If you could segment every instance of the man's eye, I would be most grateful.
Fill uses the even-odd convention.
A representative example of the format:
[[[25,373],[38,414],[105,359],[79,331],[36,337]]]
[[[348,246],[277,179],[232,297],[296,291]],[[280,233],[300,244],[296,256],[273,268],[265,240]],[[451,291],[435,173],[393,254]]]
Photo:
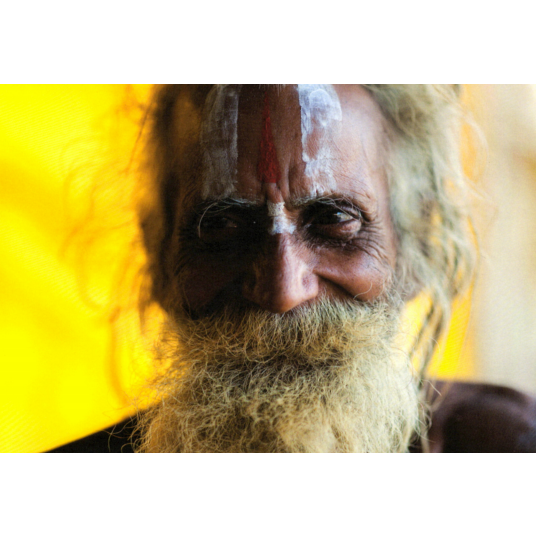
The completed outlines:
[[[329,209],[319,212],[310,219],[309,224],[309,228],[314,234],[329,238],[345,240],[349,240],[355,237],[361,228],[362,223],[360,215],[354,215],[347,211],[336,209]]]
[[[200,221],[198,225],[198,236],[203,242],[212,243],[222,242],[237,239],[244,230],[244,226],[237,220],[230,217],[219,215],[210,216],[206,215]]]
[[[325,212],[316,217],[314,221],[315,225],[330,225],[344,223],[351,221],[355,221],[355,218],[349,214],[343,211],[325,211]]]

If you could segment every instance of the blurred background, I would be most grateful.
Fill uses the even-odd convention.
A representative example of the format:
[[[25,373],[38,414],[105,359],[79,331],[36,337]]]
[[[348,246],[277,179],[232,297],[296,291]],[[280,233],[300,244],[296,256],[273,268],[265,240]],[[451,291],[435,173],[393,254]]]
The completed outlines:
[[[139,334],[133,289],[144,257],[136,246],[138,240],[132,208],[133,182],[125,179],[138,168],[133,153],[143,116],[142,105],[150,96],[151,86],[85,85],[0,86],[0,354],[0,452],[43,452],[111,425],[135,411],[135,398],[151,369],[149,355]],[[536,86],[526,85],[464,86],[463,99],[487,141],[487,149],[477,156],[465,150],[468,172],[473,173],[482,197],[476,216],[483,256],[479,278],[472,293],[457,303],[449,334],[440,344],[429,374],[443,378],[496,383],[536,393],[536,276],[536,118]],[[122,304],[121,314],[108,303]],[[110,320],[116,321],[117,330],[110,330]],[[409,307],[409,320],[418,306]]]

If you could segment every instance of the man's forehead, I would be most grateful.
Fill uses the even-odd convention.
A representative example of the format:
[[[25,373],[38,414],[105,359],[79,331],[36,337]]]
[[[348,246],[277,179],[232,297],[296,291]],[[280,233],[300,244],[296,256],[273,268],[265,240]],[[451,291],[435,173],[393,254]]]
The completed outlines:
[[[379,108],[367,90],[359,86],[340,86],[307,84],[290,86],[258,86],[220,85],[201,91],[206,96],[202,105],[198,94],[196,100],[197,107],[192,105],[193,98],[179,99],[176,114],[177,141],[190,145],[197,140],[201,151],[195,179],[202,198],[249,198],[255,181],[249,178],[248,188],[243,187],[244,176],[255,176],[258,183],[277,183],[285,175],[287,183],[292,176],[304,176],[307,180],[292,181],[293,196],[297,203],[307,197],[312,198],[338,193],[342,195],[341,183],[358,183],[360,176],[375,171],[370,167],[379,165],[377,155],[382,131],[377,127],[384,121]]]
[[[371,93],[361,85],[339,84],[255,85],[226,84],[207,86],[208,85],[192,86],[178,93],[174,109],[175,133],[180,134],[186,129],[192,131],[191,125],[197,122],[199,127],[204,122],[211,123],[212,127],[224,128],[229,126],[229,121],[233,122],[238,119],[238,110],[249,110],[257,104],[257,113],[261,113],[263,97],[269,92],[271,104],[283,103],[288,116],[294,107],[301,111],[301,129],[307,133],[316,125],[324,126],[331,120],[340,120],[352,111],[357,111],[370,116],[380,116],[379,107]]]

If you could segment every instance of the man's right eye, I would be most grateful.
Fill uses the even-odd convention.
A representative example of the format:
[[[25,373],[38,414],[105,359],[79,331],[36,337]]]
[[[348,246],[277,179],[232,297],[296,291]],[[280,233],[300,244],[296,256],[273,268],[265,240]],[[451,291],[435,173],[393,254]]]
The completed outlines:
[[[243,233],[244,227],[243,223],[234,218],[222,215],[206,215],[199,221],[197,232],[199,238],[206,243],[215,243],[224,242],[237,239]]]

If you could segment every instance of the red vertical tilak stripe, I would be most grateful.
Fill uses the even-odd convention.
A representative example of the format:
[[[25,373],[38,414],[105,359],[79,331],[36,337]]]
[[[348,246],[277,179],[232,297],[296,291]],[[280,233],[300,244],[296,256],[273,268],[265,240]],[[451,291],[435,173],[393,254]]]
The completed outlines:
[[[280,174],[278,161],[273,139],[271,124],[270,109],[268,96],[268,92],[265,92],[264,103],[262,115],[262,130],[259,155],[258,170],[258,177],[261,182],[270,183],[275,183],[279,180]]]

